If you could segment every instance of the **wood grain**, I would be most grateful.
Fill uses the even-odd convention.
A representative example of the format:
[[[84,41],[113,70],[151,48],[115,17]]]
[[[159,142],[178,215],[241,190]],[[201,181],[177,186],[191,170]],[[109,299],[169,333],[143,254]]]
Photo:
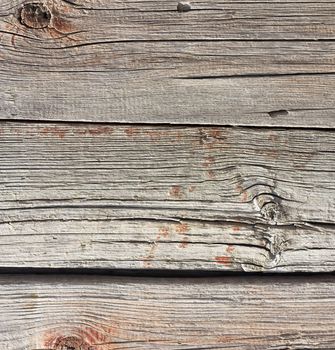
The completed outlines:
[[[15,123],[7,122],[0,125],[0,192],[1,247],[0,267],[151,269],[213,270],[286,272],[307,271],[334,271],[335,257],[335,201],[334,182],[335,160],[334,155],[335,137],[333,132],[326,131],[243,128],[142,126],[90,124]]]
[[[0,300],[1,314],[0,343],[1,349],[12,350],[50,350],[71,349],[80,350],[153,349],[236,349],[247,350],[251,348],[272,350],[283,349],[299,350],[304,349],[333,349],[335,338],[334,329],[335,295],[335,286],[334,279],[323,277],[281,277],[273,278],[251,277],[235,277],[215,279],[153,279],[61,276],[47,277],[3,276],[0,280]]]
[[[229,2],[192,0],[190,12],[177,12],[177,1],[150,1],[146,0],[126,1],[76,1],[46,0],[40,9],[45,16],[30,11],[26,2],[0,0],[0,101],[0,119],[28,119],[49,120],[152,123],[316,127],[321,128],[334,127],[335,113],[334,73],[335,3],[327,1],[280,2],[239,1]]]

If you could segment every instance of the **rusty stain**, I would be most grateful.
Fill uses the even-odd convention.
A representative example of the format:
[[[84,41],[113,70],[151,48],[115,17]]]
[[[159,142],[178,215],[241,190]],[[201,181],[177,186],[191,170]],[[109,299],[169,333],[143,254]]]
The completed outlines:
[[[50,331],[45,334],[43,338],[43,348],[47,349],[58,350],[70,349],[77,350],[111,350],[116,348],[111,342],[112,338],[117,336],[118,332],[118,328],[114,326],[109,326],[89,327],[85,326],[87,327],[74,328],[70,333],[68,329],[64,332],[58,331]]]
[[[69,21],[59,16],[54,16],[52,22],[54,30],[55,28],[58,32],[63,33],[68,33],[74,30],[73,24]]]
[[[196,186],[189,186],[188,191],[190,192],[194,192],[194,191],[196,188]]]
[[[146,133],[150,138],[153,141],[158,141],[160,140],[162,136],[162,132],[158,131],[150,130],[152,131],[146,131]]]
[[[227,253],[232,253],[235,249],[235,247],[231,245],[227,245],[229,246],[226,248]]]
[[[98,127],[94,128],[90,128],[88,129],[88,133],[93,136],[105,135],[109,135],[113,133],[113,128],[109,127]]]
[[[210,128],[212,129],[205,128],[207,129],[202,128],[200,130],[199,128],[200,140],[200,144],[208,149],[213,149],[216,145],[225,143],[225,137],[222,136],[222,130],[215,128],[216,129]]]
[[[124,131],[127,136],[132,137],[136,135],[140,132],[138,128],[130,127],[128,129],[127,127]]]
[[[170,233],[168,228],[167,227],[163,227],[159,229],[159,236],[166,237],[168,237],[169,233]]]
[[[236,340],[237,339],[231,336],[219,336],[218,338],[217,336],[217,341],[220,343],[228,343],[232,342]]]
[[[220,264],[229,265],[231,262],[231,258],[228,256],[217,256],[216,258],[215,256],[215,261]]]
[[[183,196],[183,192],[182,187],[178,185],[173,185],[175,186],[172,186],[169,192],[170,197],[175,197],[173,198],[181,199]]]
[[[180,130],[178,130],[177,133],[176,138],[175,136],[175,141],[180,142],[182,138],[182,134]]]
[[[203,164],[205,167],[209,167],[213,165],[215,161],[215,158],[212,156],[207,156],[209,157],[205,157],[204,160]]]
[[[16,35],[13,34],[11,39],[11,43],[14,48],[16,48],[15,40],[16,36]]]
[[[150,267],[151,265],[151,260],[153,260],[155,255],[155,250],[156,252],[157,245],[161,240],[162,238],[166,238],[168,237],[170,233],[169,228],[164,226],[165,227],[160,227],[157,235],[154,241],[151,245],[149,250],[147,254],[144,258],[144,266],[146,267]]]
[[[42,135],[55,136],[61,139],[63,139],[64,138],[66,134],[69,130],[65,128],[55,127],[43,127],[40,133]]]
[[[105,135],[109,135],[113,133],[114,131],[114,129],[110,127],[106,126],[97,126],[99,127],[92,128],[92,127],[79,130],[75,130],[74,133],[80,135],[98,136]]]
[[[217,128],[213,128],[211,129],[210,130],[209,135],[214,138],[221,138],[222,136],[222,130],[221,130]]]
[[[216,177],[215,171],[213,170],[208,170],[207,173],[208,178],[211,179],[215,179]]]
[[[180,244],[179,243],[179,248],[185,249],[185,247],[186,249],[189,243],[189,241],[188,237],[184,237]]]
[[[185,234],[189,232],[190,230],[190,228],[188,224],[184,223],[180,223],[175,226],[175,229],[176,233],[181,234]]]
[[[239,183],[236,187],[237,192],[238,192],[241,197],[242,202],[246,202],[248,199],[248,194]]]

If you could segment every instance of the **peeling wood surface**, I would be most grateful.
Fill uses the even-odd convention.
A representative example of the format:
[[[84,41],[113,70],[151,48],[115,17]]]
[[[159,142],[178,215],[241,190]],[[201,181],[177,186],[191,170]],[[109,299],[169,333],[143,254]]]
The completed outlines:
[[[0,244],[3,248],[0,260],[0,267],[78,267],[128,269],[165,269],[287,272],[298,271],[334,271],[335,253],[335,201],[334,182],[335,160],[334,155],[335,135],[328,131],[264,129],[249,128],[189,127],[30,123],[6,123],[1,124],[0,155],[1,196],[0,209],[1,230]]]
[[[265,1],[238,1],[228,2],[195,0],[190,3],[190,11],[184,12],[178,11],[178,2],[169,0],[155,2],[144,0],[129,1],[87,0],[74,1],[48,0],[32,5],[19,1],[0,0],[0,119],[24,119],[159,123],[318,127],[335,127],[335,78],[334,74],[335,2],[329,1]]]
[[[335,341],[335,299],[335,279],[314,276],[308,277],[279,277],[275,278],[253,277],[235,277],[215,279],[152,279],[93,277],[44,277],[2,276],[0,280],[0,300],[1,314],[0,345],[1,349],[30,350],[50,350],[72,349],[89,350],[144,349],[235,349],[248,350],[252,348],[273,350],[284,349],[298,350],[303,349],[332,349]]]

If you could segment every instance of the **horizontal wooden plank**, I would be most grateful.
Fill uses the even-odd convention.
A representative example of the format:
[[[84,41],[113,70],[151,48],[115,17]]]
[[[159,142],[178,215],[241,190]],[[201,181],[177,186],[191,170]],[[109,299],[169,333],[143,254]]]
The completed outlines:
[[[57,0],[43,2],[44,5],[30,5],[25,2],[0,0],[0,43],[2,49],[0,59],[0,119],[22,119],[191,124],[290,126],[327,128],[335,126],[334,60],[335,2],[287,2],[236,1],[223,3],[219,1],[193,1],[189,12],[178,12],[178,2],[169,0],[154,2],[146,0],[114,2],[103,0],[72,2]]]
[[[335,134],[328,131],[286,129],[142,126],[85,124],[19,123],[6,122],[0,125],[0,192],[0,244],[3,248],[0,257],[0,267],[88,268],[139,269],[167,269],[288,272],[299,271],[335,271],[335,194],[334,190],[335,152]]]
[[[325,277],[275,278],[245,277],[213,279],[152,279],[89,277],[41,277],[9,276],[0,278],[0,302],[1,312],[0,345],[2,349],[31,350],[59,350],[63,349],[88,350],[145,349],[234,349],[249,350],[250,348],[275,350],[280,349],[332,349],[335,341],[335,297],[335,286],[334,279]]]

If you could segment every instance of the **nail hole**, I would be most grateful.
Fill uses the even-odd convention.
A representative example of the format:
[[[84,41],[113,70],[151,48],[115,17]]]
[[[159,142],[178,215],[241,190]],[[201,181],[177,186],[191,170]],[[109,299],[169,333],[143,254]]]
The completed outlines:
[[[289,114],[290,113],[286,110],[277,110],[275,111],[271,111],[267,114],[271,117],[274,117],[285,116]]]
[[[187,12],[191,10],[191,6],[190,3],[186,2],[179,2],[177,6],[177,11],[180,12]]]
[[[25,3],[21,9],[19,15],[19,21],[27,27],[35,29],[41,29],[45,28],[49,25],[51,18],[51,14],[48,8],[44,4],[40,3]]]

